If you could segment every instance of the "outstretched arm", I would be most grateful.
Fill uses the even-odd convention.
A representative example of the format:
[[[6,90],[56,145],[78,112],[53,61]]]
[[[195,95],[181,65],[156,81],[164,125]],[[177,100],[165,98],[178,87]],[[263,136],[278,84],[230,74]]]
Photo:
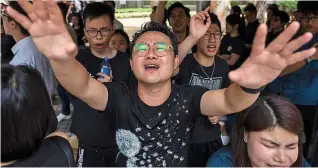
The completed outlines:
[[[32,37],[34,42],[37,47],[50,61],[51,65],[58,80],[63,86],[67,90],[73,95],[81,99],[93,108],[100,110],[104,110],[108,100],[108,92],[106,87],[102,84],[94,79],[89,77],[88,73],[84,67],[75,59],[78,50],[76,44],[74,43],[65,26],[64,19],[60,10],[54,0],[48,0],[44,1],[40,0],[34,0],[32,4],[24,0],[17,1],[27,14],[29,18],[17,12],[10,7],[7,7],[7,11],[10,16],[18,22],[26,29],[27,29]]]
[[[312,33],[307,33],[293,41],[288,42],[297,31],[299,27],[299,23],[294,22],[288,27],[271,43],[265,49],[265,44],[267,28],[263,23],[258,29],[254,40],[251,54],[249,58],[244,62],[240,68],[234,71],[230,72],[229,77],[235,83],[226,89],[206,92],[202,97],[200,105],[202,114],[209,116],[220,115],[225,115],[241,111],[253,104],[259,94],[251,94],[244,91],[240,86],[251,89],[257,89],[262,87],[273,81],[274,79],[278,77],[284,68],[313,55],[316,51],[315,47],[310,49],[294,53],[294,51],[309,41],[312,37]]]

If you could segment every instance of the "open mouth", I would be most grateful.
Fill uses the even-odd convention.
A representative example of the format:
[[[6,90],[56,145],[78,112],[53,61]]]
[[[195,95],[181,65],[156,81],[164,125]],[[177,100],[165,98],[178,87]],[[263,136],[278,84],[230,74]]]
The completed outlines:
[[[148,72],[153,72],[159,69],[159,66],[154,64],[147,64],[149,65],[145,65],[145,70]]]
[[[208,52],[215,52],[216,50],[216,45],[208,45],[207,48]]]
[[[105,45],[101,43],[97,43],[96,46],[98,48],[103,48],[104,46]]]

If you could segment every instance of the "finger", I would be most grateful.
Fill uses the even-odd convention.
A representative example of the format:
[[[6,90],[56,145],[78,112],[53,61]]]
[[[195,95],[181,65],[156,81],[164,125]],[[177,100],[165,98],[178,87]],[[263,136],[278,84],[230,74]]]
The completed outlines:
[[[45,3],[46,3],[46,7],[47,7],[50,19],[56,24],[62,25],[63,24],[64,26],[64,19],[62,15],[61,11],[58,6],[54,0],[46,0]]]
[[[244,70],[243,72],[242,68],[239,68],[234,71],[232,71],[229,73],[229,77],[232,82],[237,83],[239,84],[240,82],[244,77]]]
[[[36,8],[35,12],[38,18],[42,20],[46,20],[50,18],[49,17],[47,9],[45,3],[41,0],[33,0],[33,3],[35,10]]]
[[[19,0],[17,1],[20,6],[26,13],[30,19],[34,22],[37,20],[38,20],[38,18],[36,14],[34,12],[34,8],[31,3],[25,0]]]
[[[205,20],[205,16],[202,12],[198,12],[200,13],[197,13],[197,17],[198,16],[203,20]]]
[[[277,53],[281,51],[286,45],[298,30],[300,25],[299,24],[298,22],[293,22],[281,33],[280,34],[274,41],[270,43],[266,49],[270,52],[273,53]]]
[[[211,16],[209,14],[209,8],[211,7],[207,7],[203,12],[206,16],[207,17]]]
[[[32,23],[29,18],[24,15],[21,14],[9,6],[6,9],[6,10],[8,14],[9,15],[27,30],[29,30],[31,26]]]
[[[313,36],[311,33],[305,33],[305,34],[292,41],[288,43],[286,47],[281,51],[283,52],[280,52],[280,55],[284,57],[290,57],[291,54],[305,44],[311,40]]]
[[[252,49],[251,51],[252,55],[257,55],[263,51],[265,47],[266,37],[267,30],[267,26],[265,24],[261,24],[258,28],[255,35],[253,42]]]
[[[208,12],[210,8],[209,5],[204,11],[204,12]]]
[[[287,59],[287,65],[291,65],[303,60],[311,56],[316,52],[316,48],[311,48],[303,51],[297,52],[293,54],[289,57]]]

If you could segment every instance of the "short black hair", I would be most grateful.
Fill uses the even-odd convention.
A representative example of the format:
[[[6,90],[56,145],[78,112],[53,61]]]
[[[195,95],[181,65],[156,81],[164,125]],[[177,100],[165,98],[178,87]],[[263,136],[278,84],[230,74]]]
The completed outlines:
[[[289,14],[287,12],[279,10],[280,11],[278,11],[274,13],[273,14],[273,18],[275,16],[280,18],[281,22],[282,23],[286,24],[289,23],[290,19]]]
[[[107,15],[110,17],[112,25],[114,21],[114,13],[113,9],[109,6],[103,3],[99,2],[94,2],[89,4],[88,4],[86,8],[84,9],[83,16],[84,25],[86,24],[86,20],[89,19],[91,20],[94,19],[98,18],[102,16]]]
[[[110,2],[112,5],[112,7],[114,10],[116,6],[115,1],[102,1],[106,4],[108,2]]]
[[[311,14],[318,15],[318,10],[317,5],[318,7],[318,1],[298,1],[297,6],[297,10],[302,13],[307,14]]]
[[[279,9],[278,5],[274,3],[275,4],[272,4],[268,5],[267,9],[271,10],[274,14],[276,12],[280,10]]]
[[[18,1],[9,1],[8,3],[11,8],[12,8],[21,14],[27,17],[28,19],[28,15],[26,13],[20,6],[17,2]],[[12,21],[12,20],[16,22],[16,23],[20,28],[21,33],[28,36],[30,35],[28,31],[20,24],[13,19],[14,18],[8,17],[8,20],[11,21]]]
[[[211,23],[212,24],[217,24],[221,31],[222,31],[221,28],[221,24],[219,20],[217,15],[212,12],[208,12],[210,17]]]
[[[169,37],[170,40],[173,48],[174,54],[176,57],[178,54],[178,43],[176,35],[165,25],[163,24],[150,21],[150,22],[145,23],[142,27],[141,30],[136,32],[133,36],[133,38],[131,48],[131,53],[133,53],[133,49],[135,45],[135,44],[139,37],[141,37],[144,33],[149,32],[154,32],[152,31],[160,32],[164,34]]]
[[[116,29],[112,35],[112,36],[116,34],[118,34],[122,35],[125,39],[128,45],[128,47],[126,53],[129,54],[130,54],[130,40],[128,35],[124,30],[120,29]]]
[[[189,8],[184,6],[181,2],[176,2],[174,3],[168,8],[167,13],[167,17],[169,20],[170,16],[171,18],[172,10],[176,8],[181,8],[183,9],[185,13],[188,18],[191,18],[190,14],[190,10]]]
[[[43,79],[40,73],[35,69],[31,67],[23,65],[16,66],[5,64],[1,67],[1,118],[2,116],[1,123],[2,130],[1,137],[1,162],[5,162],[23,159],[33,154],[41,145],[42,141],[51,130],[52,120],[52,116],[55,120],[55,125],[53,129],[56,130],[57,124],[55,112],[51,104],[50,97]]]
[[[244,12],[248,12],[252,13],[257,14],[257,9],[255,5],[251,3],[250,3],[244,8]]]

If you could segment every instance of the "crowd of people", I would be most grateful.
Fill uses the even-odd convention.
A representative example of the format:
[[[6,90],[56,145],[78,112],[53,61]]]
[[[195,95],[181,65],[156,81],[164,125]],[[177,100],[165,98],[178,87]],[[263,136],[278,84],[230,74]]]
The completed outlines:
[[[180,2],[175,2],[167,8],[167,1],[159,1],[158,6],[153,7],[150,15],[151,21],[143,24],[130,40],[122,23],[115,18],[115,1],[93,2],[86,4],[82,11],[75,10],[75,3],[35,0],[31,3],[25,0],[1,3],[1,118],[2,133],[1,138],[1,166],[16,167],[32,166],[47,167],[116,167],[181,167],[185,166],[198,167],[303,167],[318,166],[318,53],[316,49],[318,45],[318,1],[299,1],[292,17],[273,3],[267,7],[267,23],[260,23],[257,19],[257,8],[252,4],[247,4],[243,10],[238,6],[233,6],[230,14],[225,18],[226,30],[222,30],[219,18],[208,7],[191,17],[190,10]],[[68,134],[56,131],[58,122],[72,118],[70,132],[76,135],[79,141],[77,155],[74,160],[72,149],[68,141]],[[52,107],[52,98],[56,89],[62,104],[62,112],[56,115]],[[110,74],[103,73],[101,65],[106,59],[110,64]]]

